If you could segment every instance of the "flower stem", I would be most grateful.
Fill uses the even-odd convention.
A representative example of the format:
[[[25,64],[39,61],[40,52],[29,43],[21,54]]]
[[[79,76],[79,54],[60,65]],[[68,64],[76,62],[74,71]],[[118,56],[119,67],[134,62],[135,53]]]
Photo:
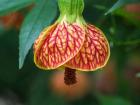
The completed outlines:
[[[82,15],[84,8],[84,0],[58,0],[58,4],[60,12],[60,17],[59,18],[60,20],[65,17],[68,22],[71,23],[77,20],[77,18],[81,18],[81,20],[83,20],[83,16]]]

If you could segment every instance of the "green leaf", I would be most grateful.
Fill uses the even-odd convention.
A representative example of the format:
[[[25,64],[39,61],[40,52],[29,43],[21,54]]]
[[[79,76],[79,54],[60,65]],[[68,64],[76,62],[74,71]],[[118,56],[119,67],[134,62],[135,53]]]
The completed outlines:
[[[36,0],[0,0],[0,14],[1,16],[11,12],[14,12],[27,6],[34,2]]]
[[[19,44],[19,68],[21,69],[23,65],[25,58],[33,44],[35,40],[43,29],[44,28],[51,24],[52,22],[55,18],[57,14],[57,6],[55,0],[39,0],[38,4],[36,6],[26,18],[24,22],[20,31]]]
[[[106,15],[113,12],[117,9],[127,4],[136,3],[140,2],[139,0],[118,0],[105,14]]]

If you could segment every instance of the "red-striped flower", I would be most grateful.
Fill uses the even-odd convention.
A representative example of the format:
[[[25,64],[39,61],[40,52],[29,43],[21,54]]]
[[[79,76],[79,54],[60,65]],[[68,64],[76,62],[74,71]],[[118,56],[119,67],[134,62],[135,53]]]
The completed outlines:
[[[35,42],[34,47],[34,61],[36,65],[40,68],[45,70],[52,69],[56,69],[62,66],[66,67],[65,72],[66,70],[65,75],[66,75],[65,79],[66,84],[71,84],[76,82],[72,80],[73,76],[72,77],[73,73],[74,70],[89,71],[93,71],[100,68],[104,67],[108,60],[110,54],[110,50],[108,42],[105,36],[101,30],[93,25],[89,24],[86,23],[83,18],[82,15],[83,10],[84,6],[83,0],[59,0],[60,16],[58,20],[53,25],[48,27],[42,31],[38,38]]]

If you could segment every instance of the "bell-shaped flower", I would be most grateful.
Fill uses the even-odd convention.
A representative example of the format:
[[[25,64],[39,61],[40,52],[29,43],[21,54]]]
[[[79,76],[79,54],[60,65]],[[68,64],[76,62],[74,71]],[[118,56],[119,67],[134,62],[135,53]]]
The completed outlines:
[[[58,19],[54,24],[44,29],[41,33],[37,39],[34,44],[34,61],[37,66],[41,69],[46,70],[52,69],[56,69],[63,66],[67,68],[64,70],[70,69],[70,70],[93,71],[100,68],[104,67],[108,60],[110,55],[110,51],[109,44],[105,36],[101,30],[93,25],[86,23],[84,19],[83,18],[82,13],[84,8],[84,4],[83,0],[59,0],[60,17]]]

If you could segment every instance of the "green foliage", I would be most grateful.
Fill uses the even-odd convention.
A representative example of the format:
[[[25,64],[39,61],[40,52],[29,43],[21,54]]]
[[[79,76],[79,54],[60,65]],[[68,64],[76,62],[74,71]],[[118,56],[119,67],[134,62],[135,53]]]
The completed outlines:
[[[23,8],[29,5],[35,1],[36,0],[0,0],[0,15],[4,15],[10,13],[10,12],[14,12]]]
[[[54,0],[40,0],[35,7],[28,15],[25,19],[25,21],[24,21],[20,32],[19,43],[19,67],[20,69],[23,65],[25,58],[29,51],[36,38],[38,37],[43,28],[44,28],[51,24],[55,17],[56,17],[57,13],[57,7],[55,2],[54,4]]]
[[[46,105],[46,103],[49,105],[66,105],[65,100],[64,101],[63,97],[54,96],[56,95],[52,92],[50,91],[52,91],[50,87],[52,85],[48,83],[50,82],[47,82],[50,76],[49,75],[49,74],[53,74],[52,73],[48,71],[49,72],[43,72],[36,76],[36,78],[33,82],[31,90],[29,94],[30,97],[27,98],[29,99],[27,103],[29,104],[27,105],[40,105],[38,104],[42,105]]]
[[[120,97],[108,96],[100,96],[99,99],[101,103],[101,105],[132,105],[130,102]]]
[[[127,4],[140,2],[139,0],[118,0],[105,14],[106,15],[113,12],[117,9]]]

